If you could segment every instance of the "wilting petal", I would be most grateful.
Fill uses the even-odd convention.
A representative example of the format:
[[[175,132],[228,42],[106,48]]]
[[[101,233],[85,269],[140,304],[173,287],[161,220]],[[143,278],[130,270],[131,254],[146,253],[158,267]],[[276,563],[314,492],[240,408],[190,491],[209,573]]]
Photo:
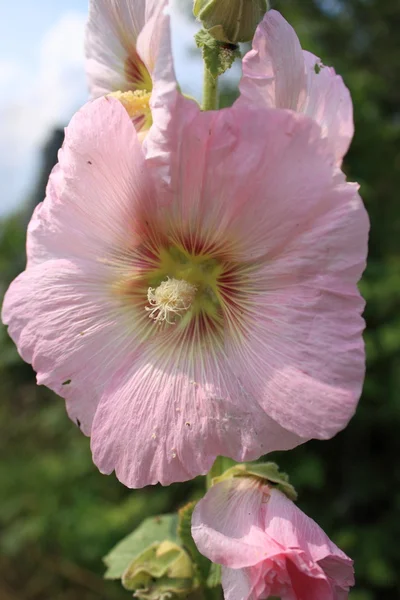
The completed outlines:
[[[238,101],[239,104],[247,103],[259,106],[285,108],[304,113],[315,119],[322,129],[322,134],[328,138],[336,159],[340,163],[350,144],[354,131],[352,105],[350,94],[341,77],[331,68],[323,66],[319,58],[301,49],[300,43],[294,30],[276,10],[270,10],[266,15],[257,30],[253,42],[253,48],[243,59],[243,75],[240,85],[241,96]]]
[[[238,477],[223,481],[213,486],[196,506],[192,520],[192,535],[200,551],[212,561],[223,565],[222,576],[225,598],[232,600],[239,597],[244,600],[259,600],[276,595],[284,600],[335,600],[347,598],[349,587],[354,585],[352,562],[342,551],[333,544],[319,526],[302,512],[281,492],[248,477]]]
[[[91,0],[86,39],[87,72],[92,96],[96,97],[118,91],[123,92],[141,90],[152,91],[152,75],[159,60],[163,65],[169,65],[172,54],[169,29],[169,17],[165,14],[166,0],[101,0]],[[174,79],[173,69],[167,75]]]

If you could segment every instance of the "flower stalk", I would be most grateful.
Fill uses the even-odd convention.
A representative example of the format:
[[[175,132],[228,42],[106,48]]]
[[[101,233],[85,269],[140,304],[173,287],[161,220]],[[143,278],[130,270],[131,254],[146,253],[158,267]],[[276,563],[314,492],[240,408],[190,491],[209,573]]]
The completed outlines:
[[[202,107],[204,111],[214,110],[218,110],[218,77],[213,77],[205,63],[204,65],[203,95],[203,100]]]

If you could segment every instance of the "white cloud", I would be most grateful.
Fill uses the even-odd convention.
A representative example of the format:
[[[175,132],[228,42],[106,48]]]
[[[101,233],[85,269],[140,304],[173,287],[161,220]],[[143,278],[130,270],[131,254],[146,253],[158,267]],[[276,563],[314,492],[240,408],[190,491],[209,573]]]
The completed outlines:
[[[199,23],[189,19],[187,14],[182,10],[182,4],[176,0],[172,2],[171,10],[172,38],[173,51],[176,74],[183,91],[199,99],[201,95],[202,82],[203,76],[203,69],[200,51],[196,47],[194,36],[198,31],[200,27]]]
[[[4,214],[17,206],[32,184],[32,175],[38,156],[38,151],[47,138],[52,128],[65,125],[71,116],[86,100],[87,96],[84,66],[83,40],[86,15],[78,13],[65,13],[42,38],[36,70],[28,71],[21,65],[10,62],[0,63],[0,126],[1,130],[0,147],[0,214]]]
[[[0,99],[6,92],[6,90],[15,85],[16,81],[18,81],[20,74],[21,76],[19,64],[13,61],[8,61],[2,60],[0,63]]]
[[[40,71],[39,81],[40,95],[42,103],[41,108],[42,119],[52,125],[65,123],[81,104],[87,100],[86,80],[84,68],[84,34],[86,15],[77,13],[71,13],[63,16],[45,36],[41,44]]]

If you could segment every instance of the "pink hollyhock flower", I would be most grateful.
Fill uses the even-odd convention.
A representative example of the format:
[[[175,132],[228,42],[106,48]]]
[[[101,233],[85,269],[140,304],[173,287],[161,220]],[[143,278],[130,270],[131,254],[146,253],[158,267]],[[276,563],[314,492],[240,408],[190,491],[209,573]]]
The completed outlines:
[[[201,553],[214,562],[222,565],[222,583],[226,600],[263,600],[275,595],[282,600],[344,600],[348,598],[349,587],[354,586],[353,563],[326,535],[321,528],[281,492],[252,478],[240,477],[225,480],[213,486],[195,508],[192,520],[192,536]]]
[[[364,372],[362,301],[356,285],[365,264],[368,222],[356,185],[346,183],[314,121],[290,111],[238,108],[202,113],[195,104],[176,93],[175,117],[164,128],[152,128],[146,139],[150,158],[146,160],[131,121],[119,101],[105,97],[88,104],[71,120],[58,164],[50,178],[45,201],[36,209],[28,230],[26,270],[11,285],[4,300],[3,319],[24,360],[33,364],[38,381],[65,398],[69,414],[92,439],[93,459],[103,473],[115,471],[120,481],[132,487],[186,480],[209,471],[217,455],[229,456],[238,461],[252,460],[272,450],[292,448],[310,438],[329,438],[345,426],[354,412],[360,394]],[[162,135],[162,150],[156,148]]]
[[[168,4],[167,0],[90,0],[89,17],[87,26],[85,47],[87,60],[86,67],[91,94],[93,98],[109,94],[120,100],[131,117],[142,139],[152,124],[151,99],[152,93],[155,87],[157,93],[166,93],[176,86],[171,47],[169,16],[164,13]],[[162,87],[157,91],[157,85]]]
[[[333,68],[324,66],[318,57],[302,49],[294,29],[289,24],[276,10],[269,10],[256,30],[251,51],[243,58],[243,75],[240,85],[241,96],[237,102],[242,105],[247,103],[261,107],[270,107],[285,108],[304,113],[316,120],[321,127],[323,135],[327,137],[339,164],[347,151],[354,133],[352,104],[350,94],[341,77],[336,74]]]

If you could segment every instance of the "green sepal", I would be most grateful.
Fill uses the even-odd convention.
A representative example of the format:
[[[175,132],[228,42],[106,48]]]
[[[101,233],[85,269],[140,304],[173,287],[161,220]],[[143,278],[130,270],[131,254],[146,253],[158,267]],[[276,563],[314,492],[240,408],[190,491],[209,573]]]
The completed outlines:
[[[231,67],[236,58],[242,57],[238,46],[225,42],[217,41],[209,32],[202,28],[195,36],[195,40],[198,47],[202,49],[203,59],[208,70],[214,79],[215,79],[221,75]]]
[[[196,502],[190,502],[179,510],[179,515],[178,534],[185,549],[192,559],[195,569],[196,574],[200,584],[206,584],[209,576],[211,562],[199,552],[191,534],[191,524],[193,511],[196,505]]]
[[[134,559],[154,543],[160,543],[166,540],[177,543],[178,539],[177,533],[178,517],[175,513],[161,516],[146,518],[137,529],[122,540],[103,558],[107,568],[104,578],[109,579],[120,579],[127,568],[131,564]]]
[[[169,541],[164,541],[160,543],[154,543],[146,549],[132,561],[123,574],[122,583],[126,590],[135,591],[135,596],[141,598],[149,600],[159,600],[169,593],[171,598],[177,598],[186,597],[188,593],[194,589],[194,583],[193,579],[194,571],[191,559],[187,553],[181,546]]]
[[[182,600],[189,597],[188,596],[192,590],[192,580],[175,580],[167,578],[159,579],[147,588],[136,590],[134,597],[143,600]]]
[[[274,463],[268,462],[266,463],[245,463],[236,465],[224,472],[221,476],[217,477],[212,480],[213,485],[219,482],[232,477],[252,477],[258,479],[275,487],[285,494],[290,499],[294,501],[297,499],[297,493],[294,487],[289,482],[288,474],[280,472],[278,466]]]

